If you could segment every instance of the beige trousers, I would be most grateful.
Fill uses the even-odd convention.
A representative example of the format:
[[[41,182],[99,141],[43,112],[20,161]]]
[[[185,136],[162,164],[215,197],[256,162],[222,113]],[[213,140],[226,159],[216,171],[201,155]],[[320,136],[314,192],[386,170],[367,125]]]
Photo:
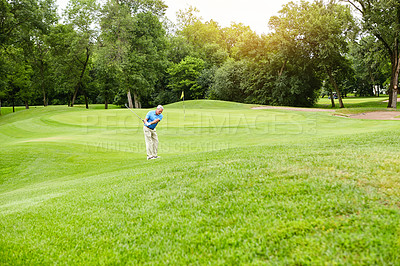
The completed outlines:
[[[143,127],[146,145],[147,157],[148,158],[156,157],[157,156],[158,148],[158,137],[156,131],[157,130],[152,130],[145,126]]]

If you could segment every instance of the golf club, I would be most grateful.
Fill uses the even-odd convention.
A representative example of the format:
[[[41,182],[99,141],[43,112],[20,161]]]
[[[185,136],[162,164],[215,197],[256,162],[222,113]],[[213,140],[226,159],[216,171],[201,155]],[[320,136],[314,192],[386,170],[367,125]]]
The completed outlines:
[[[145,121],[138,115],[130,108],[129,108],[127,104],[125,104],[125,107],[129,109],[131,111],[143,122]]]

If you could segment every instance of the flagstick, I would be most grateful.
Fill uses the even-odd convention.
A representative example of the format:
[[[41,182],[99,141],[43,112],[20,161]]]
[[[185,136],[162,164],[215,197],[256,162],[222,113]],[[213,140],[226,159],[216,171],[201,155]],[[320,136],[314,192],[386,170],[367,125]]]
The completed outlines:
[[[184,90],[182,90],[182,92],[181,99],[183,100],[183,104],[184,118],[184,122],[185,120],[185,111],[184,98]]]
[[[184,122],[185,120],[185,110],[184,97],[181,99],[183,99],[183,103],[184,115]]]

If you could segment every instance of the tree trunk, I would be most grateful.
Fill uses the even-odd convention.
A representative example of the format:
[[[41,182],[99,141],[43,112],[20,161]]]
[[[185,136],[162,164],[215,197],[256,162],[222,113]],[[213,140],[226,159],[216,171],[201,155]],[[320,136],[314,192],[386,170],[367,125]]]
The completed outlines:
[[[374,76],[373,76],[371,68],[368,69],[368,74],[369,74],[372,86],[372,93],[373,95],[371,96],[375,96],[377,95],[375,81]]]
[[[108,99],[109,98],[105,97],[105,109],[108,109]]]
[[[287,63],[287,61],[285,60],[279,72],[278,71],[278,76],[281,77],[285,68],[285,67]]]
[[[388,92],[389,97],[388,104],[387,108],[390,108],[391,107],[392,99],[392,95],[393,97],[392,93],[393,89],[392,88],[392,82],[391,80]]]
[[[88,99],[86,93],[84,93],[84,97],[85,101],[86,109],[89,109],[88,104]]]
[[[396,85],[392,93],[392,103],[391,108],[396,109],[397,109],[397,104],[398,90],[397,85]]]
[[[336,82],[333,76],[331,69],[327,68],[327,72],[332,85],[334,88],[337,94],[339,102],[340,108],[344,108],[344,106],[340,92],[340,91]]]
[[[14,100],[12,101],[13,113],[15,112],[15,105]]]
[[[334,108],[335,106],[334,98],[333,95],[333,91],[330,92],[331,103],[331,107]]]
[[[48,102],[46,98],[46,93],[44,89],[42,87],[43,93],[43,103],[45,108],[48,104]]]
[[[29,109],[29,106],[28,101],[25,101],[25,108],[28,109]]]
[[[87,67],[88,62],[90,57],[89,48],[86,48],[86,59],[84,63],[83,62],[83,67],[80,75],[79,80],[76,86],[75,87],[75,91],[72,99],[71,106],[72,107],[73,107],[78,91],[82,83],[83,77],[84,74]]]
[[[128,101],[129,108],[133,109],[133,105],[131,93],[130,88],[127,93]]]
[[[141,104],[139,100],[139,98],[136,92],[134,92],[134,96],[135,108],[141,108]]]
[[[390,84],[389,95],[389,101],[388,108],[391,108],[396,109],[397,107],[398,86],[399,79],[400,63],[400,59],[396,53],[395,58],[393,58],[392,63],[392,75]]]
[[[74,105],[74,103],[76,99],[78,91],[80,86],[80,82],[77,82],[79,83],[75,86],[75,90],[70,104],[70,107],[73,107]]]
[[[1,114],[1,98],[0,100],[0,116]]]
[[[41,63],[40,67],[41,83],[41,87],[43,94],[43,104],[45,108],[48,104],[48,102],[46,96],[46,92],[44,82],[44,76],[43,63]]]

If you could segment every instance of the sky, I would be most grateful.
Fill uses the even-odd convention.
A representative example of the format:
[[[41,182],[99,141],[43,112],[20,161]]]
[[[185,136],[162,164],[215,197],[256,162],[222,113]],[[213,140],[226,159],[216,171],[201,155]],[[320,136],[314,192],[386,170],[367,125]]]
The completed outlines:
[[[266,33],[268,32],[268,22],[270,17],[278,14],[278,11],[281,10],[283,5],[287,4],[291,0],[211,0],[163,0],[169,6],[165,15],[173,21],[175,21],[177,11],[181,9],[184,10],[191,6],[196,7],[200,11],[199,15],[206,21],[212,19],[217,22],[223,27],[230,26],[231,22],[242,23],[247,26],[249,26],[254,31],[259,34]]]
[[[281,10],[283,5],[287,4],[291,0],[211,0],[164,0],[164,2],[168,7],[166,14],[169,19],[174,22],[176,21],[176,12],[180,10],[184,10],[191,6],[196,7],[200,11],[199,15],[206,21],[212,19],[217,22],[223,27],[227,27],[230,26],[231,22],[242,23],[250,28],[258,34],[267,33],[268,31],[268,22],[270,17],[278,14],[278,11]],[[64,9],[68,1],[69,0],[57,0],[58,7]]]

